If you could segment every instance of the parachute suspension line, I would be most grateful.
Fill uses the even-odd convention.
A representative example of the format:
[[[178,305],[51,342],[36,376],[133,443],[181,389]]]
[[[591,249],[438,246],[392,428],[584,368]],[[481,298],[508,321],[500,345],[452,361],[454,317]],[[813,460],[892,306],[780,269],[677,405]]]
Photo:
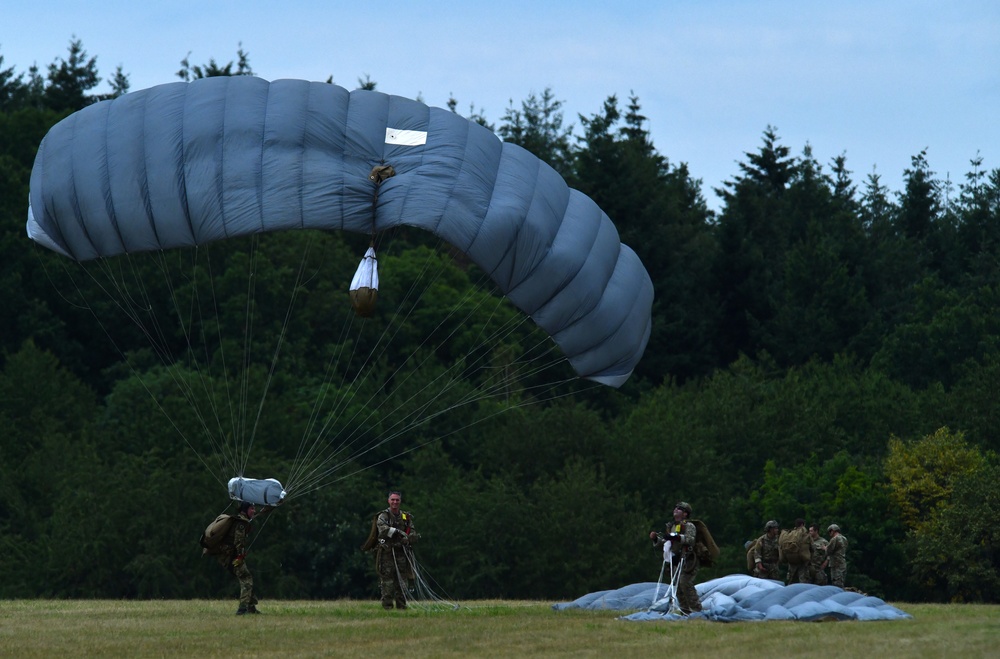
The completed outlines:
[[[222,363],[222,378],[226,388],[227,400],[231,400],[225,355],[220,322],[207,323],[203,311],[202,288],[198,283],[200,276],[199,260],[204,252],[211,295],[209,302],[214,318],[219,316],[210,248],[195,247],[190,250],[182,250],[176,253],[176,274],[168,262],[168,254],[159,252],[154,262],[159,269],[169,294],[169,298],[185,342],[184,364],[196,377],[201,393],[200,397],[185,377],[173,376],[173,380],[200,424],[214,454],[219,455],[220,467],[213,473],[222,484],[226,481],[225,474],[235,468],[237,457],[226,439],[226,433],[219,415],[215,392],[212,386],[211,357],[205,330],[207,324],[215,324]],[[181,297],[174,284],[175,279],[189,281],[191,292],[186,311],[181,304]],[[172,375],[177,367],[173,355],[164,339],[164,354],[168,357],[165,361]],[[198,357],[192,338],[192,331],[196,326],[199,330],[202,357]],[[209,429],[204,408],[205,404],[210,410],[218,435]],[[159,315],[150,313],[150,322],[159,325]],[[136,277],[137,283],[145,289],[144,278]],[[230,405],[230,423],[232,423],[232,414]],[[192,445],[192,450],[201,455]]]
[[[207,326],[215,326],[221,364],[221,376],[229,412],[229,427],[233,428],[234,416],[225,349],[219,317],[219,307],[212,264],[211,250],[207,247],[195,247],[177,253],[177,279],[184,279],[189,283],[190,293],[186,311],[181,304],[181,296],[174,286],[175,275],[164,253],[156,261],[168,289],[174,314],[177,318],[186,343],[185,364],[195,375],[200,386],[200,395],[182,378],[176,379],[176,383],[204,430],[212,452],[219,456],[220,466],[214,474],[219,481],[225,484],[227,473],[231,474],[239,461],[231,443],[226,440],[227,432],[223,426],[212,376],[212,358],[205,330]],[[210,295],[207,302],[203,301],[199,261],[204,256]],[[203,406],[208,406],[213,419],[217,434],[209,430]],[[192,338],[194,328],[198,328],[201,350],[196,350]],[[210,305],[213,316],[206,319],[204,309],[206,304]],[[190,256],[190,265],[186,267],[185,262]]]
[[[256,309],[255,298],[259,252],[259,236],[255,233],[251,239],[250,257],[248,261],[246,295],[246,300],[244,312],[243,349],[239,384],[238,411],[237,424],[233,440],[235,445],[239,461],[237,475],[244,475],[248,459],[246,427],[249,393],[250,368],[253,361],[252,356],[253,342],[254,316]]]
[[[328,415],[327,421],[318,433],[309,453],[310,459],[300,462],[301,467],[318,459],[319,465],[313,469],[314,473],[333,460],[354,437],[354,432],[342,439],[339,445],[332,449],[328,447],[320,450],[320,440],[328,434],[330,426],[340,418],[340,410],[348,405],[354,398],[354,392],[359,383],[363,384],[372,372],[367,367],[370,362],[378,359],[388,348],[393,337],[402,327],[409,316],[416,308],[416,303],[410,304],[410,300],[420,283],[426,279],[430,266],[435,260],[436,255],[430,254],[426,259],[419,275],[412,279],[410,286],[394,313],[393,317],[382,331],[375,345],[350,384],[351,394],[342,398],[333,412]],[[375,410],[369,411],[363,422],[367,423],[382,405],[377,405]],[[378,394],[377,390],[363,403],[366,407],[371,404]],[[409,359],[408,355],[405,360],[390,377],[395,378]],[[439,268],[425,289],[440,277],[441,269]],[[295,476],[286,490],[294,489],[298,476]],[[405,307],[410,308],[401,321],[400,310]],[[359,409],[348,422],[352,422],[362,413]],[[391,337],[387,327],[396,327]],[[319,457],[314,457],[317,452]]]
[[[459,605],[438,595],[424,576],[424,571],[417,561],[412,547],[402,547],[403,558],[409,568],[408,572],[413,575],[412,588],[403,574],[394,551],[392,554],[394,567],[397,579],[397,583],[404,587],[404,597],[408,606],[413,606],[426,610],[442,607],[453,610],[459,610]]]
[[[454,435],[506,413],[510,409],[515,409],[548,402],[573,395],[573,392],[565,392],[561,394],[520,402],[509,408],[498,409],[485,416],[476,419],[462,426],[415,444],[390,456],[373,463],[358,468],[335,477],[328,477],[349,461],[328,470],[306,487],[301,488],[297,491],[297,495],[307,494],[326,486],[331,485],[398,458],[450,436]],[[578,380],[575,376],[544,386],[549,389],[553,389],[561,385]],[[604,385],[592,383],[584,391],[599,388]],[[400,432],[393,435],[390,439],[404,433]]]
[[[416,304],[410,305],[409,301],[418,285],[425,277],[433,258],[432,254],[425,262],[418,277],[414,278],[395,311],[393,317],[382,330],[375,344],[352,379],[348,388],[351,393],[340,398],[333,409],[327,416],[327,420],[317,434],[303,460],[297,460],[301,453],[301,444],[296,463],[298,467],[285,486],[289,494],[295,489],[299,473],[310,463],[327,453],[327,457],[320,459],[320,467],[335,457],[350,438],[345,439],[333,450],[319,448],[320,442],[328,433],[330,426],[341,417],[341,411],[354,400],[356,388],[366,382],[371,372],[367,367],[370,363],[379,359],[388,349],[395,334],[400,331]],[[318,417],[318,411],[326,395],[328,380],[321,389],[320,395],[314,405],[314,409],[317,413],[312,416],[312,421],[303,436],[303,443],[315,427],[315,421]],[[399,310],[407,305],[411,309],[403,319],[399,321]],[[365,406],[370,405],[377,394],[377,390],[364,402]],[[353,422],[361,413],[359,409],[348,422]],[[327,373],[331,372],[334,356],[328,366]],[[351,315],[348,325],[353,327],[354,315]],[[352,357],[357,353],[357,341],[355,341]],[[341,380],[342,387],[346,384],[347,374]],[[436,281],[440,274],[440,268],[432,281]],[[390,336],[388,327],[396,327]],[[366,422],[373,416],[374,412],[369,412]],[[393,376],[401,370],[402,364]],[[403,365],[409,360],[408,356]]]
[[[313,483],[299,494],[311,491],[324,485],[336,482],[406,454],[417,449],[491,419],[511,409],[542,403],[571,395],[570,390],[556,395],[536,396],[528,400],[521,400],[513,405],[507,405],[451,431],[439,434],[425,441],[414,445],[391,456],[352,471],[338,478],[330,478],[328,483],[319,482],[349,462],[347,460],[317,475]],[[421,425],[428,423],[438,416],[445,414],[458,407],[490,397],[490,392],[486,391],[468,397],[440,410],[411,422],[389,434],[385,435],[377,444],[380,445],[392,440]],[[535,390],[554,390],[567,383],[579,381],[573,376],[562,380],[525,388],[529,392]],[[353,454],[352,459],[374,448],[374,445],[366,450]],[[596,383],[591,383],[585,390],[601,387]],[[539,373],[549,367],[534,369]]]
[[[381,183],[395,175],[394,168],[383,160],[372,168],[368,179],[375,184],[372,194],[369,249],[364,258],[362,266],[370,256],[374,262],[377,220],[378,197]],[[355,275],[359,290],[355,291],[355,282],[352,282],[350,293],[353,307],[357,315],[366,317],[372,314],[377,296],[377,284],[372,281],[357,281],[362,272],[359,268],[359,274]],[[318,413],[326,396],[326,391],[330,382],[329,378],[333,362],[329,362],[308,423],[296,453],[296,462],[302,454],[304,443],[318,420]],[[286,492],[294,489],[294,474],[286,482]],[[352,361],[357,349],[356,341],[352,353]],[[342,354],[343,342],[338,352],[338,360]],[[353,326],[353,318],[348,325]],[[345,405],[350,401],[345,401]]]
[[[390,427],[380,440],[373,440],[365,447],[356,450],[350,459],[355,459],[363,455],[371,450],[404,434],[408,431],[421,425],[428,423],[437,417],[463,405],[483,397],[482,395],[475,395],[451,405],[442,410],[426,414],[426,409],[435,401],[438,396],[401,419]],[[345,461],[325,470],[315,477],[318,480],[337,470],[350,460]],[[390,458],[386,458],[366,467],[368,468],[384,462]],[[407,403],[409,399],[397,405],[397,410]],[[405,450],[397,453],[395,457],[410,452]],[[421,446],[431,442],[424,442],[418,446]],[[442,389],[447,390],[448,384]],[[314,469],[314,475],[318,472]]]
[[[249,552],[258,537],[262,534],[263,530],[272,515],[267,514],[260,517],[255,516],[255,520],[260,518],[260,525],[254,531],[245,547],[246,551]]]
[[[103,269],[104,275],[113,286],[118,295],[111,295],[107,288],[102,287],[105,292],[144,334],[167,373],[189,403],[193,401],[190,389],[178,375],[173,367],[172,354],[169,347],[169,342],[156,314],[143,277],[138,274],[136,264],[129,255],[122,256],[130,267],[131,279],[137,288],[141,303],[136,302],[136,297],[130,292],[124,270],[119,268],[117,275],[110,261],[102,259],[98,262],[98,269]],[[140,375],[133,369],[137,377],[174,427],[178,426],[148,388]],[[204,460],[185,435],[181,433],[185,441],[204,463]],[[201,417],[198,417],[206,434],[211,440],[211,433]],[[148,320],[149,325],[143,322],[142,315]],[[128,357],[122,353],[122,358],[128,361]],[[98,284],[97,279],[92,277]]]
[[[219,439],[209,442],[224,461],[223,472],[234,473],[237,469],[237,453],[232,449],[233,444],[226,440],[227,431],[223,426],[216,401],[215,388],[206,386],[211,382],[211,365],[213,361],[209,352],[209,344],[205,330],[207,325],[214,325],[221,364],[221,377],[229,419],[229,432],[235,434],[236,414],[233,404],[233,396],[228,375],[228,363],[225,343],[222,332],[222,324],[219,320],[219,306],[212,263],[211,249],[207,246],[203,248],[196,247],[193,254],[191,277],[192,293],[190,304],[191,316],[187,326],[194,326],[194,310],[198,312],[198,326],[205,363],[209,370],[208,378],[202,377],[205,399],[210,406],[219,432]],[[201,299],[202,288],[198,283],[199,272],[198,265],[198,257],[204,250],[210,297],[209,301],[215,322],[207,323],[203,311],[204,305]],[[200,375],[199,359],[192,357],[192,365]],[[193,402],[192,406],[200,417],[200,406]],[[190,343],[190,332],[185,330],[185,337]],[[194,352],[193,347],[188,353],[193,356]]]
[[[478,389],[440,410],[427,414],[427,409],[440,398],[450,391],[461,378],[476,369],[486,369],[477,365],[478,361],[486,358],[484,353],[479,358],[466,365],[458,375],[454,375],[457,367],[453,365],[450,369],[405,401],[398,404],[392,411],[393,414],[411,401],[417,395],[422,393],[450,373],[454,374],[443,386],[435,389],[436,394],[432,399],[393,424],[381,438],[374,439],[364,446],[358,449],[346,460],[324,469],[340,452],[343,446],[351,442],[356,431],[341,441],[340,445],[315,468],[305,482],[296,485],[299,494],[317,489],[324,485],[323,481],[347,463],[402,435],[415,428],[428,423],[437,417],[458,408],[505,392],[508,388],[509,376],[511,372],[522,377],[526,374],[523,365],[516,365],[505,374],[499,369]],[[481,346],[507,336],[527,320],[525,316],[517,315],[506,327],[502,326],[490,336],[480,342]],[[396,453],[393,457],[398,457],[422,446],[496,416],[508,408],[504,408],[496,411],[461,428],[435,437],[410,448]],[[567,392],[558,396],[551,396],[526,402],[520,402],[512,407],[519,407],[543,402],[571,394]],[[504,301],[496,298],[486,297],[463,320],[460,327],[486,299],[495,300],[497,307],[488,315],[492,317]],[[559,382],[525,388],[525,390],[544,388],[554,388],[578,378],[571,377]],[[547,344],[547,352],[554,350],[554,344],[547,337],[540,340],[538,345]],[[351,472],[349,476],[382,463],[392,458],[386,458],[375,463]],[[528,375],[539,373],[557,364],[550,364],[541,368],[535,367],[529,371]],[[465,299],[469,298],[475,289],[471,288],[466,294]],[[533,358],[536,362],[545,354]],[[487,321],[482,327],[492,326]],[[441,343],[451,338],[451,333]],[[346,476],[329,481],[335,482]],[[374,414],[370,412],[366,421]],[[461,303],[453,308],[461,308]],[[479,338],[483,339],[482,329]]]
[[[307,426],[303,433],[293,463],[292,472],[286,481],[287,500],[295,489],[300,473],[314,460],[317,453],[322,455],[323,451],[320,447],[320,441],[332,423],[340,418],[342,409],[346,408],[354,399],[358,386],[366,381],[371,370],[367,369],[368,364],[377,359],[387,350],[392,337],[387,338],[389,332],[388,327],[395,325],[396,329],[392,336],[402,327],[401,323],[391,322],[384,328],[361,366],[354,375],[348,387],[350,393],[340,396],[333,410],[326,414],[327,420],[323,427],[313,439],[309,440],[315,429],[330,391],[333,380],[334,366],[339,363],[343,363],[345,346],[358,314],[348,314],[342,327],[337,350],[328,360],[323,380],[313,404]],[[352,341],[352,351],[347,363],[354,363],[358,355],[359,341]],[[422,276],[413,281],[400,306],[405,305]],[[346,386],[349,374],[345,369],[339,383],[342,388]],[[375,237],[374,232],[370,244],[374,244]],[[428,269],[425,262],[424,273]],[[355,419],[360,412],[354,415]]]
[[[315,453],[327,453],[321,464],[328,462],[338,454],[343,445],[349,441],[351,437],[344,439],[339,446],[332,450],[328,449],[319,450],[319,440],[328,434],[330,426],[341,417],[340,411],[353,401],[357,388],[367,380],[371,373],[367,366],[373,361],[377,361],[388,349],[395,334],[399,332],[408,317],[416,308],[416,304],[410,302],[420,283],[426,279],[436,255],[431,253],[424,263],[418,276],[411,279],[410,286],[395,311],[393,317],[381,332],[375,344],[349,384],[350,393],[341,398],[332,412],[327,415],[327,421],[319,432],[310,449],[310,459],[296,461],[301,468],[295,473],[300,473],[307,463],[311,463]],[[441,276],[442,269],[438,268],[426,289]],[[378,394],[377,390],[365,401],[364,406],[370,405]],[[286,485],[286,490],[294,489],[297,476],[290,479],[291,485]],[[391,377],[395,378],[409,359],[409,356]],[[404,318],[400,321],[400,309],[410,308]],[[314,422],[303,438],[303,442],[315,426]],[[319,409],[322,401],[318,398],[313,409]],[[355,413],[350,421],[354,421],[362,412]],[[370,420],[374,413],[370,411],[365,420]],[[346,384],[347,376],[346,372],[341,385]],[[390,336],[389,327],[395,327]],[[354,355],[358,350],[356,341]],[[376,412],[382,405],[377,405]],[[353,324],[353,314],[351,318]]]
[[[327,362],[324,375],[315,398],[304,430],[292,462],[291,472],[285,480],[286,500],[292,496],[292,492],[296,489],[295,483],[305,464],[313,454],[318,441],[312,443],[306,448],[307,440],[312,434],[318,422],[333,379],[334,366],[340,363],[347,343],[346,338],[349,333],[349,328],[353,326],[355,314],[347,314],[337,343],[338,347]],[[354,342],[351,358],[357,353],[357,342]],[[349,404],[349,400],[343,404]]]
[[[663,560],[661,564],[661,569],[658,578],[656,587],[650,606],[653,606],[659,599],[660,587],[663,581],[663,577],[667,566],[669,561]]]
[[[339,445],[334,449],[328,451],[328,454],[313,471],[314,473],[335,458],[341,451],[345,445],[353,441],[354,437],[354,431],[349,436],[343,438]],[[395,432],[379,442],[373,440],[362,450],[358,450],[350,457],[355,458],[366,453],[370,450],[402,434],[401,432]],[[410,291],[407,292],[406,299],[411,295],[417,283],[423,280],[428,270],[428,264],[435,260],[433,255],[427,260],[421,273],[420,277],[416,278],[411,286]],[[411,417],[418,416],[423,413],[427,406],[433,403],[441,394],[439,393],[436,397],[408,415]],[[408,399],[402,402],[397,404],[396,408],[391,411],[393,413],[405,405],[413,398],[417,395],[424,392],[428,385],[427,385]],[[369,412],[364,421],[366,423],[371,420],[375,412],[384,405],[378,405],[375,410]],[[394,379],[405,365],[405,361],[404,364],[399,366],[396,371],[392,376]],[[418,423],[409,422],[408,425],[404,425],[404,429],[415,427]],[[394,426],[402,425],[407,422],[406,416],[404,419],[395,423]],[[325,435],[329,427],[329,423],[321,430],[321,435]],[[366,404],[370,404],[377,394],[372,394]],[[440,274],[440,269],[433,279],[432,282],[436,280]],[[360,413],[355,413],[353,420],[359,415]],[[399,383],[401,384],[406,381],[406,377]],[[338,465],[332,468],[335,470],[341,465]],[[421,364],[429,358],[426,356]],[[402,307],[406,300],[399,306]],[[456,305],[456,309],[462,305]],[[454,311],[449,316],[454,315]],[[454,364],[451,369],[455,368]],[[469,297],[467,292],[466,297]],[[410,361],[408,356],[407,361]],[[399,313],[397,307],[397,314]],[[397,325],[402,326],[401,323]],[[383,331],[383,338],[385,333]],[[451,336],[449,335],[445,340]],[[413,309],[410,310],[411,314]]]
[[[675,568],[671,554],[670,567],[671,565],[670,601],[669,612],[683,616],[685,615],[680,607],[677,589],[680,574],[683,568],[686,557],[682,556]]]
[[[312,236],[306,242],[289,298],[288,306],[278,336],[266,379],[260,397],[256,414],[246,450],[244,468],[255,439],[261,418],[267,394],[274,377],[280,354],[291,320],[296,301],[304,279],[304,275],[308,261],[308,256],[312,246]]]
[[[134,377],[146,392],[159,410],[185,442],[191,448],[202,463],[211,473],[215,473],[194,447],[189,439],[152,391],[114,337],[106,324],[93,308],[76,277],[70,271],[68,265],[63,267],[63,273],[72,284],[78,294],[78,301],[71,300],[62,295],[60,288],[56,285],[44,262],[40,259],[42,267],[53,286],[68,303],[89,312]],[[131,296],[119,298],[111,294],[109,289],[122,290],[125,280],[120,285],[113,277],[113,271],[109,264],[98,263],[96,268],[104,273],[114,285],[100,280],[82,263],[75,264],[89,277],[92,283],[106,295],[108,299],[134,323],[145,336],[150,337],[149,330],[142,324],[136,311],[134,302],[129,303]],[[162,362],[163,356],[160,347],[154,343],[154,350]],[[170,372],[171,377],[177,377]]]
[[[174,277],[167,260],[168,256],[161,251],[153,261],[157,266],[168,290],[173,313],[177,318],[185,343],[184,364],[197,378],[203,396],[199,399],[194,386],[188,383],[184,377],[173,376],[174,382],[194,413],[214,453],[219,456],[220,468],[212,473],[222,482],[226,481],[220,476],[224,463],[224,444],[209,427],[199,400],[209,403],[219,438],[224,437],[221,421],[217,413],[212,392],[208,385],[211,377],[210,371],[206,376],[191,340],[192,328],[197,326],[202,328],[202,346],[206,345],[203,331],[204,325],[203,321],[196,325],[194,320],[196,308],[201,318],[197,285],[191,288],[193,292],[186,311],[180,306],[180,296],[174,285]],[[170,360],[165,362],[172,374],[178,366],[164,339],[165,353]],[[193,271],[188,281],[197,281],[197,269],[198,249],[194,247],[191,265]],[[178,269],[178,277],[184,276],[181,270],[186,256],[180,252],[177,256]],[[158,315],[150,314],[151,322],[158,324]],[[205,361],[206,365],[211,365],[206,354]],[[142,277],[136,279],[141,283]],[[200,456],[199,452],[191,447]]]

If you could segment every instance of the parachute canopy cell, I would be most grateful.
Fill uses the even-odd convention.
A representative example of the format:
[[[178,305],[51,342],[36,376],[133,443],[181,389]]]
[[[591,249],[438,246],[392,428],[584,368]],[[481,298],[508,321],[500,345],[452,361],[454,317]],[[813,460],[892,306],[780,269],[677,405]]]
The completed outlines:
[[[308,228],[369,233],[408,224],[431,232],[460,250],[489,275],[505,295],[553,338],[579,375],[615,387],[625,382],[642,355],[649,337],[653,287],[636,253],[621,243],[615,225],[589,197],[569,187],[553,169],[522,148],[500,141],[491,131],[452,112],[404,98],[367,90],[352,91],[327,83],[234,76],[164,84],[91,105],[59,122],[42,141],[32,170],[27,233],[37,243],[79,261],[123,254],[190,246],[253,233]],[[374,166],[391,165],[396,175],[378,183],[369,178]]]

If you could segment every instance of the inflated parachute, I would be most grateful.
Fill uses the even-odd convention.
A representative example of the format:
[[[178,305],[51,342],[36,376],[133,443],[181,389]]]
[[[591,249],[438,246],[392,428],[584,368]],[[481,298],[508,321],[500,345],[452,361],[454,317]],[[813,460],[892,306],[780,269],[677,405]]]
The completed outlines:
[[[621,242],[613,223],[589,197],[569,187],[553,169],[522,148],[501,142],[491,131],[452,112],[396,96],[364,90],[350,92],[333,84],[236,76],[165,84],[86,107],[53,127],[41,143],[32,172],[27,232],[35,242],[79,261],[121,254],[191,246],[253,233],[306,228],[375,233],[403,224],[426,229],[460,250],[489,275],[505,295],[553,338],[579,376],[617,387],[628,379],[648,342],[653,291],[649,277],[635,253]],[[373,182],[374,170],[390,166],[393,176]]]

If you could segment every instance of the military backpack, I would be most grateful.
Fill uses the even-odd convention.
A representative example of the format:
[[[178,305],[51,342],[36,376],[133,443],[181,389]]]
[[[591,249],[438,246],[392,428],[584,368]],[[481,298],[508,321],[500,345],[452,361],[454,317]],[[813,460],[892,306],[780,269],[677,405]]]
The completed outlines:
[[[700,565],[710,568],[721,553],[706,524],[700,520],[691,519],[690,521],[696,526],[696,533],[695,552],[698,558]]]
[[[235,515],[225,514],[221,514],[207,526],[201,537],[199,544],[203,549],[203,555],[214,555],[219,554],[224,541],[232,528],[237,518]]]
[[[779,562],[784,562],[790,565],[804,565],[810,561],[812,550],[812,543],[805,526],[799,526],[794,529],[781,531],[778,538]]]

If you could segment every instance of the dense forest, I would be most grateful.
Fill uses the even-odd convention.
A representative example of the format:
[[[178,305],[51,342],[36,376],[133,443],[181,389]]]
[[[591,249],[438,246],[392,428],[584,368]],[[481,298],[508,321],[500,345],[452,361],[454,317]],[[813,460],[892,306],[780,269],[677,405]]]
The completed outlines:
[[[371,557],[358,550],[390,487],[400,489],[423,537],[417,556],[442,594],[458,599],[493,597],[562,599],[658,577],[660,559],[647,540],[683,498],[708,525],[724,554],[699,580],[744,571],[744,542],[761,535],[766,520],[838,523],[849,540],[847,585],[897,601],[1000,601],[1000,408],[1000,169],[987,170],[977,154],[960,185],[938,179],[926,152],[916,153],[898,181],[855,179],[845,156],[820,164],[805,145],[797,156],[768,125],[723,186],[719,211],[709,209],[697,173],[659,153],[650,138],[639,99],[612,96],[570,130],[552,89],[511,106],[498,121],[469,117],[537,155],[599,204],[646,266],[655,288],[652,337],[632,378],[617,391],[566,377],[556,357],[553,376],[514,368],[540,339],[456,251],[403,230],[380,243],[380,309],[355,339],[343,339],[339,328],[355,321],[345,292],[368,237],[294,232],[219,245],[179,259],[202,260],[217,279],[213,317],[149,330],[135,314],[180,298],[195,306],[190,277],[166,272],[173,255],[84,266],[36,245],[24,235],[29,183],[37,146],[50,127],[76,110],[129,92],[128,76],[118,68],[107,96],[92,93],[103,78],[81,42],[72,40],[66,56],[22,73],[0,56],[0,286],[4,309],[0,332],[0,529],[0,597],[188,598],[233,596],[235,583],[197,547],[203,527],[228,505],[224,449],[200,443],[198,406],[225,384],[197,372],[186,346],[192,335],[214,336],[206,362],[240,355],[214,373],[232,372],[248,392],[266,391],[267,406],[243,405],[241,432],[255,437],[248,476],[284,478],[299,453],[299,438],[354,437],[354,453],[269,517],[257,534],[249,560],[263,597],[304,598],[375,597]],[[326,430],[314,404],[340,385],[324,374],[342,351],[371,355],[370,375],[335,429]],[[254,74],[243,51],[234,63],[182,64],[178,79]],[[133,276],[146,282],[128,320],[122,321],[123,298],[104,294]],[[430,268],[434,278],[418,300],[402,294]],[[515,328],[488,343],[479,339],[495,323]],[[241,346],[251,304],[255,326],[253,346]],[[393,347],[378,350],[380,331],[392,327]],[[296,320],[287,321],[288,288],[295,291]],[[247,261],[253,260],[254,297],[248,300]],[[323,255],[300,273],[303,252]],[[181,383],[211,382],[204,396]],[[475,360],[490,369],[454,369]]]

